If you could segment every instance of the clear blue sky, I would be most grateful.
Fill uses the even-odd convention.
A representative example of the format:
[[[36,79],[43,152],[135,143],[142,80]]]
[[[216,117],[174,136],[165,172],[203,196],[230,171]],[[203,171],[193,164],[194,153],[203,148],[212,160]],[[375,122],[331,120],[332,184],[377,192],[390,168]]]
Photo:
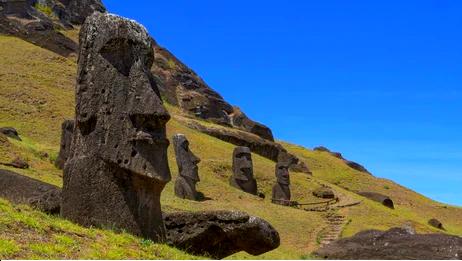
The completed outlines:
[[[388,178],[437,200],[462,206],[462,1],[455,0],[383,1],[306,0],[274,1],[165,0],[161,1],[143,0],[120,1],[104,0],[110,12],[134,19],[144,24],[159,43],[167,48],[204,78],[209,85],[220,93],[231,103],[240,107],[251,117],[271,127],[277,138],[309,147],[323,145],[343,153],[345,157],[363,164],[376,176]]]

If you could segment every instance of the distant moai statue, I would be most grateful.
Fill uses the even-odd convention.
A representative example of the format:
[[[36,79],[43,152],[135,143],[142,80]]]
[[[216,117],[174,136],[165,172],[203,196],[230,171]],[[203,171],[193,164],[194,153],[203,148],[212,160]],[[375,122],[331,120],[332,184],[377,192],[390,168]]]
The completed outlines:
[[[74,222],[86,226],[109,227],[126,231],[156,241],[165,241],[166,234],[161,212],[160,195],[165,186],[171,179],[167,156],[168,140],[166,136],[166,124],[171,117],[163,105],[158,89],[150,70],[154,60],[152,41],[144,27],[133,21],[110,14],[95,13],[89,16],[80,31],[80,47],[77,76],[75,125],[70,153],[64,169],[61,215]]]
[[[74,121],[72,120],[65,120],[62,124],[62,128],[61,139],[59,155],[55,161],[55,166],[60,169],[63,169],[66,162],[69,156],[73,134],[74,128]]]
[[[257,187],[257,183],[254,177],[253,170],[253,165],[251,153],[250,149],[247,147],[236,147],[233,153],[233,174],[230,178],[230,185],[243,191],[254,195],[258,195]]]
[[[278,157],[278,161],[275,168],[275,173],[277,180],[276,184],[273,186],[272,193],[272,201],[273,203],[287,206],[291,205],[290,177],[289,172],[290,165],[292,164],[292,157],[285,153],[281,153]]]
[[[200,163],[200,159],[190,150],[189,146],[189,142],[186,137],[182,134],[176,134],[173,138],[173,143],[175,151],[176,159],[179,171],[179,175],[176,180],[174,189],[175,193],[179,198],[193,200],[199,200],[199,195],[196,189],[196,185],[200,180],[198,172],[198,163]]]

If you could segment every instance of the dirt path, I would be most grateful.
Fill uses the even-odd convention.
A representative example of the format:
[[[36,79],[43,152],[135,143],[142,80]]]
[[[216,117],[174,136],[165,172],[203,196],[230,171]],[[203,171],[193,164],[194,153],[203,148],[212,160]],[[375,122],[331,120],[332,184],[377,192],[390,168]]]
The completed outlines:
[[[339,214],[338,211],[326,214],[326,217],[328,226],[322,231],[321,231],[319,236],[320,240],[320,247],[327,245],[340,238],[341,234],[346,223],[347,217],[343,215]]]

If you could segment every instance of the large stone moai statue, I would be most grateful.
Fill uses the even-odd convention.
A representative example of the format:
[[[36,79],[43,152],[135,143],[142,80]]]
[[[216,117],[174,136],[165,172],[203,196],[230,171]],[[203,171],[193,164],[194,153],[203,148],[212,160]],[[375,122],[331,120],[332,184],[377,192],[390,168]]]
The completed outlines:
[[[169,142],[166,138],[166,124],[170,117],[163,105],[156,84],[150,72],[154,57],[151,41],[144,27],[133,21],[109,14],[95,13],[87,19],[80,32],[80,46],[76,94],[76,117],[71,152],[64,170],[63,200],[61,212],[62,216],[82,225],[117,228],[157,241],[165,239],[165,228],[162,218],[160,195],[165,186],[171,179],[167,158],[167,150]]]
[[[251,152],[248,147],[236,147],[233,153],[233,174],[230,178],[230,182],[231,186],[232,186],[250,194],[257,195],[257,183],[254,177],[253,172],[253,166]]]
[[[291,205],[290,177],[289,172],[289,168],[292,163],[291,157],[284,153],[281,153],[278,158],[278,161],[275,168],[275,173],[277,180],[276,184],[273,186],[272,193],[272,201],[273,203],[287,206]]]
[[[182,134],[176,134],[173,138],[173,142],[175,150],[176,158],[177,163],[179,171],[179,175],[176,180],[174,189],[175,191],[175,195],[183,199],[195,200],[199,200],[199,196],[196,189],[196,183],[200,181],[198,173],[198,164],[200,160],[189,148],[189,142],[186,137]]]

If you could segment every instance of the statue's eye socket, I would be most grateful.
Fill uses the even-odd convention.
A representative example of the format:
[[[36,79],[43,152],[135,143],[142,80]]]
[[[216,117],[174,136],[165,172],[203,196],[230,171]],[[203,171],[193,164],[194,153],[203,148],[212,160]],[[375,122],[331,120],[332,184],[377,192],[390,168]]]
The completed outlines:
[[[136,56],[137,50],[140,50],[141,44],[129,39],[117,38],[110,40],[101,48],[99,52],[104,59],[106,60],[123,75],[128,77],[131,69],[137,58]]]
[[[183,149],[187,152],[189,151],[189,143],[188,142],[184,142],[182,145]]]

